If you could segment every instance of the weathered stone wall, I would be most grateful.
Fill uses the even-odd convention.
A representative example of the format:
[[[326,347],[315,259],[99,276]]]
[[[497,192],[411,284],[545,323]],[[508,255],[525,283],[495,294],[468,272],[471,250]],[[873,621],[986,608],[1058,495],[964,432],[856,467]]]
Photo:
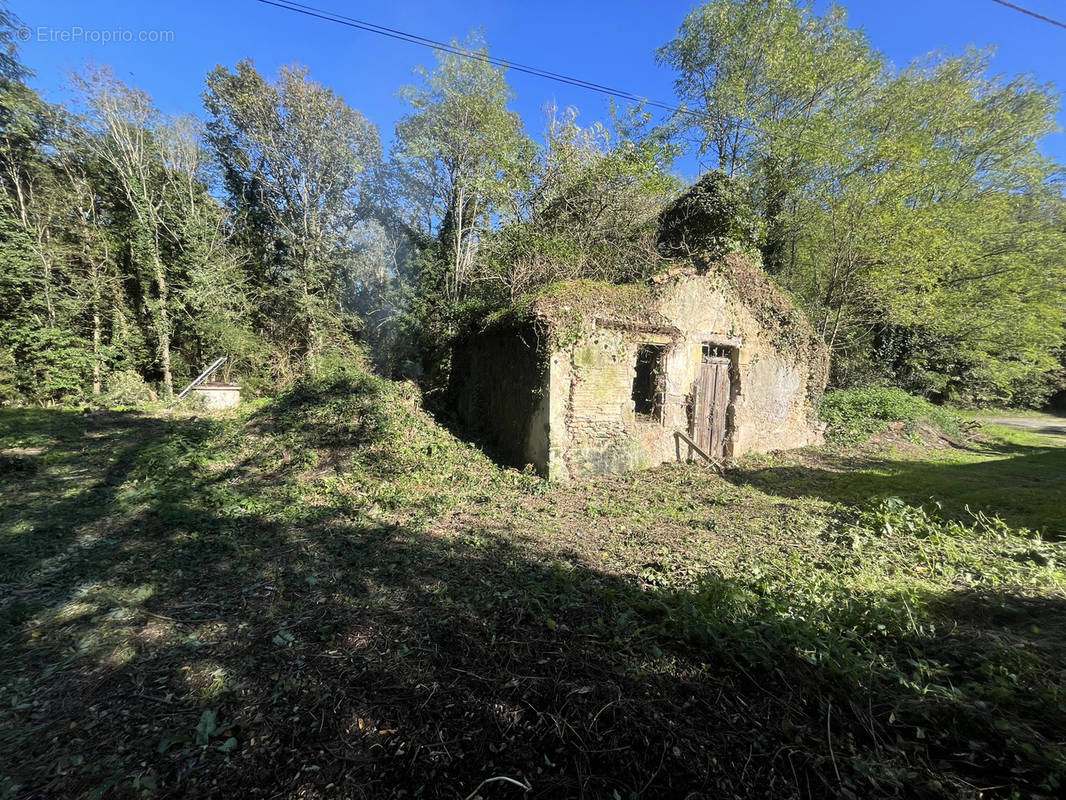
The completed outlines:
[[[661,298],[662,313],[685,332],[684,354],[673,362],[671,378],[683,386],[695,381],[700,364],[702,342],[707,341],[735,346],[737,350],[737,376],[740,385],[734,387],[732,436],[726,452],[738,456],[749,451],[765,451],[801,447],[821,440],[809,394],[820,395],[821,386],[809,393],[808,381],[811,375],[809,332],[801,328],[796,331],[769,328],[758,318],[749,303],[739,301],[723,276],[688,276],[663,287]]]
[[[805,326],[796,332],[766,325],[749,303],[740,301],[726,276],[685,274],[658,285],[655,296],[658,314],[681,333],[675,337],[586,322],[574,343],[559,348],[550,356],[548,426],[550,438],[547,474],[555,480],[643,468],[677,458],[676,430],[688,432],[692,389],[700,370],[703,343],[710,342],[735,348],[732,401],[729,413],[726,455],[804,446],[821,440],[810,398],[819,396],[822,386],[808,386],[812,373],[809,355],[813,346]],[[632,388],[637,351],[644,342],[664,345],[665,400],[660,419],[652,421],[633,412]]]
[[[548,443],[547,417],[548,399],[546,388],[547,373],[538,354],[538,342],[533,326],[508,326],[471,337],[456,347],[453,356],[451,391],[454,405],[462,423],[469,432],[486,443],[491,451],[502,460],[517,467],[533,464],[542,472],[546,471]]]
[[[504,461],[520,466],[531,464],[550,479],[565,479],[640,469],[676,459],[680,455],[675,431],[691,434],[693,390],[701,369],[704,343],[729,347],[732,390],[727,414],[725,456],[804,446],[821,440],[815,409],[825,383],[826,350],[785,296],[753,264],[727,257],[706,275],[682,266],[648,285],[606,286],[584,282],[562,284],[534,300],[525,324],[517,314],[456,348],[452,389],[456,407],[467,428],[490,444]],[[632,395],[638,352],[645,343],[662,347],[664,401],[655,417],[636,414]]]
[[[240,404],[240,390],[236,387],[197,386],[192,391],[192,395],[204,408],[218,410],[234,408]]]
[[[662,436],[662,424],[639,417],[633,409],[632,389],[637,351],[643,341],[624,331],[595,328],[571,347],[552,353],[549,376],[549,392],[551,396],[549,423],[551,439],[548,476],[553,479],[621,472],[648,467],[663,462],[657,455],[657,442]]]

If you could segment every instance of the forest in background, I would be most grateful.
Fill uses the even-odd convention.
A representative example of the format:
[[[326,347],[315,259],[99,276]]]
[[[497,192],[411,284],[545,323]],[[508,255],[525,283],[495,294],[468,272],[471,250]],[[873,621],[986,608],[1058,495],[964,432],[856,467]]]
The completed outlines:
[[[1030,77],[992,74],[992,49],[933,54],[901,68],[888,62],[836,5],[819,14],[807,0],[712,0],[692,10],[653,57],[674,73],[679,113],[661,119],[643,107],[611,107],[611,125],[581,126],[576,109],[545,108],[545,130],[534,137],[508,105],[513,96],[503,70],[483,60],[489,45],[474,33],[400,90],[409,107],[386,145],[374,123],[297,65],[263,76],[248,59],[205,76],[202,116],[170,116],[104,66],[88,66],[70,78],[79,100],[66,107],[48,103],[31,86],[12,34],[20,22],[5,10],[0,19],[0,402],[42,404],[86,402],[122,403],[169,397],[217,355],[227,355],[226,370],[252,393],[272,393],[300,376],[367,349],[387,375],[415,377],[429,390],[446,378],[451,342],[490,312],[560,280],[633,281],[691,253],[746,251],[797,301],[830,348],[835,387],[895,385],[940,402],[1037,405],[1066,386],[1066,208],[1063,167],[1040,154],[1039,140],[1056,128],[1057,92]],[[660,213],[686,187],[673,165],[681,153],[696,153],[708,170],[693,187],[704,212],[692,238],[661,230]]]

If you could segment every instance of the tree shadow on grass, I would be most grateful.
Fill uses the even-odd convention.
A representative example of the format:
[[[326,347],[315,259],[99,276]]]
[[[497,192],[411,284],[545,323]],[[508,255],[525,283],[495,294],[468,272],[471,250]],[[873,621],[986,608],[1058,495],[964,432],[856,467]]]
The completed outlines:
[[[47,571],[62,563],[65,555],[77,550],[80,540],[95,541],[106,537],[106,531],[95,529],[94,524],[116,513],[117,492],[147,452],[178,427],[190,442],[204,442],[215,428],[210,420],[192,418],[178,421],[150,417],[137,412],[96,412],[85,414],[72,410],[0,409],[0,436],[7,438],[29,434],[31,444],[20,457],[26,468],[4,476],[5,501],[0,508],[0,530],[5,531],[0,543],[0,584],[20,580],[39,570]]]
[[[940,504],[940,512],[946,517],[964,522],[972,521],[972,512],[980,512],[999,517],[1013,527],[1025,527],[1042,532],[1051,539],[1066,538],[1066,519],[1062,512],[1063,498],[1066,494],[1066,448],[1010,445],[994,445],[980,449],[997,457],[989,460],[965,464],[914,460],[825,455],[816,466],[794,464],[737,469],[726,474],[726,479],[737,485],[750,485],[768,494],[790,498],[812,497],[833,503],[861,504],[895,495],[912,505]]]
[[[106,535],[81,539],[58,560],[51,546],[29,559],[13,588],[27,605],[1,635],[4,714],[0,722],[0,775],[24,797],[116,796],[465,797],[485,778],[502,775],[529,782],[532,797],[677,797],[976,796],[974,785],[1035,793],[1054,768],[1042,754],[1066,724],[1063,713],[1025,681],[1035,668],[1062,670],[1060,654],[1040,651],[1031,629],[1065,617],[1061,601],[985,597],[961,592],[929,599],[962,622],[954,632],[923,629],[881,639],[855,623],[855,610],[822,609],[820,619],[804,619],[779,602],[766,603],[751,586],[709,576],[688,591],[668,591],[592,568],[575,553],[539,553],[511,529],[482,524],[447,534],[389,524],[339,504],[289,510],[284,519],[236,505],[227,513],[203,501],[212,485],[237,482],[249,497],[256,491],[255,474],[202,470],[154,504],[120,515],[100,495],[67,534],[67,544],[87,525],[106,524]],[[997,698],[932,689],[944,669],[949,681],[988,669],[1023,677],[996,683]],[[853,650],[875,654],[866,671],[842,671],[840,663],[806,657],[806,644],[827,639],[842,657]],[[24,525],[21,536],[51,538],[57,531],[35,507],[19,507],[4,523]],[[483,797],[522,797],[521,789],[501,782],[482,788]],[[125,467],[102,484],[112,498]],[[1025,607],[1022,616],[1001,616],[1002,605]]]

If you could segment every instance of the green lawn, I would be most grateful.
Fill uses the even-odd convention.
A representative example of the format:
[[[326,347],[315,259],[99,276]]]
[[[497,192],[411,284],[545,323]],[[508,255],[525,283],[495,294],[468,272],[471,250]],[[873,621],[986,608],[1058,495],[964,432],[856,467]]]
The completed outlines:
[[[1057,539],[1066,538],[1066,437],[1054,437],[988,424],[982,428],[982,441],[971,441],[960,446],[943,442],[936,448],[884,447],[811,456],[805,453],[768,460],[765,465],[749,463],[741,472],[745,479],[767,493],[789,498],[813,498],[850,505],[895,495],[910,503],[939,509],[943,515],[962,520],[971,520],[973,511],[996,515],[1014,527],[1027,527]]]
[[[1066,451],[1055,439],[1012,430],[938,450],[905,444],[750,458],[723,477],[684,464],[562,487],[498,466],[433,423],[406,389],[361,373],[301,386],[275,401],[226,417],[0,409],[0,797],[468,797],[483,780],[501,775],[529,785],[529,797],[1058,797],[1066,770],[1066,580],[1062,520]],[[522,798],[523,789],[501,780],[477,790],[485,798]]]

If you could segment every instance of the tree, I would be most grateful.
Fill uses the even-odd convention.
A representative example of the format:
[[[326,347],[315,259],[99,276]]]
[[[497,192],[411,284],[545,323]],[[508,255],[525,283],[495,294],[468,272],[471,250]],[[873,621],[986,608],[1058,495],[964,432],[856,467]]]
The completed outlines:
[[[486,239],[483,255],[476,273],[479,279],[501,284],[505,291],[504,302],[512,302],[520,295],[556,281],[584,278],[609,282],[622,282],[641,279],[658,269],[660,258],[656,248],[657,219],[663,199],[678,188],[678,180],[668,173],[675,153],[670,130],[650,124],[650,115],[638,107],[621,112],[614,108],[611,128],[597,123],[584,128],[577,123],[578,111],[571,107],[562,112],[550,105],[543,146],[537,149],[527,190],[516,195],[510,220]]]
[[[883,70],[883,59],[872,51],[862,31],[847,27],[845,11],[831,4],[823,15],[815,14],[813,0],[712,0],[692,10],[684,19],[676,37],[657,51],[658,60],[676,70],[675,91],[687,108],[679,118],[695,137],[698,154],[713,157],[719,170],[731,176],[738,172],[749,177],[766,224],[762,248],[764,265],[771,274],[784,271],[788,242],[788,213],[797,188],[834,161],[830,151],[850,133],[849,111]]]
[[[169,234],[166,207],[180,164],[176,162],[176,150],[180,150],[180,143],[172,137],[171,123],[155,108],[147,94],[124,84],[107,67],[91,67],[73,79],[88,108],[88,123],[94,135],[85,139],[95,157],[106,165],[133,223],[129,258],[145,288],[142,298],[156,341],[156,353],[162,378],[164,396],[169,399],[173,394],[171,345],[173,334],[170,269],[165,258],[166,240]]]
[[[65,141],[57,151],[56,160],[64,185],[70,212],[65,233],[68,244],[66,255],[72,276],[72,290],[78,297],[78,307],[90,318],[92,351],[92,395],[97,396],[102,393],[105,362],[104,343],[105,313],[121,305],[122,295],[121,281],[115,258],[114,232],[107,224],[108,211],[101,187],[105,179],[98,162],[89,155],[93,150],[84,143],[85,132],[71,124]]]
[[[57,219],[65,213],[65,200],[53,166],[42,153],[56,138],[57,129],[62,125],[62,111],[44,102],[35,91],[20,82],[0,78],[0,94],[3,110],[3,123],[0,129],[0,181],[3,185],[6,209],[23,233],[22,241],[36,263],[35,275],[31,279],[35,288],[36,306],[31,313],[38,325],[54,327],[57,316],[55,294],[57,281],[55,274],[60,257],[54,235],[57,227]]]
[[[502,70],[482,60],[489,50],[480,36],[472,35],[462,44],[452,41],[452,47],[470,55],[438,50],[438,66],[431,72],[419,66],[420,84],[404,87],[400,93],[413,109],[397,123],[394,158],[403,180],[412,216],[441,246],[440,261],[448,266],[439,285],[446,303],[457,303],[468,289],[479,237],[497,214],[506,213],[508,203],[527,183],[533,147],[523,131],[519,115],[506,108],[513,95]]]
[[[381,154],[377,129],[333,92],[310,79],[304,67],[283,67],[275,83],[266,82],[250,61],[240,61],[232,72],[221,66],[208,74],[204,102],[209,114],[208,139],[219,162],[234,221],[237,241],[249,251],[250,278],[259,296],[259,323],[277,341],[292,339],[288,331],[296,325],[303,335],[289,346],[312,372],[325,335],[337,329],[343,318],[340,299],[357,247],[359,197],[367,176]]]
[[[1025,75],[1011,78],[990,75],[991,51],[970,50],[958,55],[935,54],[902,69],[890,68],[835,6],[819,17],[807,0],[712,0],[687,15],[677,37],[658,52],[661,60],[678,70],[675,86],[693,114],[686,115],[701,152],[713,155],[722,169],[744,179],[762,216],[764,267],[800,299],[833,352],[832,379],[841,384],[892,381],[934,397],[1008,398],[1013,389],[1054,366],[1053,352],[1062,340],[1064,297],[1060,167],[1039,156],[1038,141],[1054,128],[1057,96]]]
[[[75,277],[69,270],[65,233],[69,210],[69,197],[60,171],[51,155],[71,123],[62,108],[48,104],[22,80],[32,73],[19,62],[11,31],[19,22],[7,12],[0,9],[0,359],[5,365],[0,393],[46,404],[79,396],[91,361],[87,343],[70,328],[77,311]]]

